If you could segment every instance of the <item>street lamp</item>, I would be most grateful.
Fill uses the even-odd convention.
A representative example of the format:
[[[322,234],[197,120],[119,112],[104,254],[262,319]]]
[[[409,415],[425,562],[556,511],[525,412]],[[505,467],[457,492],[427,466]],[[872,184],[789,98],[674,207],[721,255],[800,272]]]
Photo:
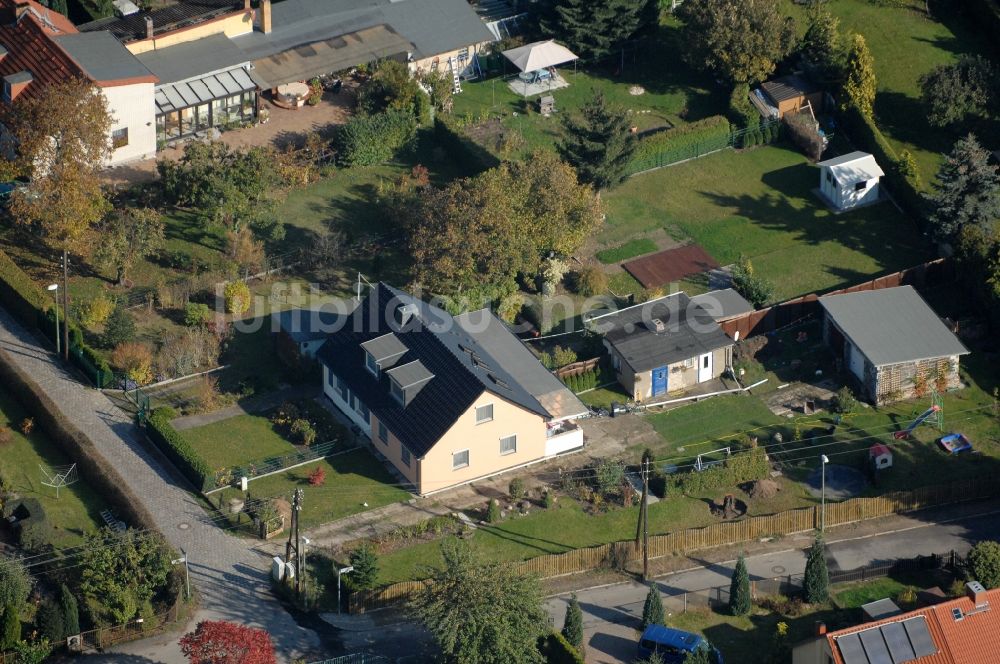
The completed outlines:
[[[60,354],[61,350],[61,346],[59,330],[59,314],[58,295],[57,293],[59,286],[55,283],[48,286],[47,290],[54,293],[55,311],[55,333],[57,348],[57,354]]]
[[[829,459],[825,454],[821,456],[822,477],[821,484],[821,534],[825,532],[825,466],[829,463]]]
[[[337,579],[337,603],[338,613],[341,613],[341,576],[348,573],[352,572],[355,568],[352,566],[347,566],[347,567],[336,569]]]

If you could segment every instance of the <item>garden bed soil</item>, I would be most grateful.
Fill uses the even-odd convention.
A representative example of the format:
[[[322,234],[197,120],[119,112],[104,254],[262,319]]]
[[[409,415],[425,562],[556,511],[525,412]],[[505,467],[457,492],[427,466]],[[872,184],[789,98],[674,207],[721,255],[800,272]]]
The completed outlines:
[[[648,256],[624,263],[622,267],[647,288],[657,288],[669,283],[679,281],[686,277],[719,268],[719,264],[701,247],[695,243],[674,249],[670,249]]]

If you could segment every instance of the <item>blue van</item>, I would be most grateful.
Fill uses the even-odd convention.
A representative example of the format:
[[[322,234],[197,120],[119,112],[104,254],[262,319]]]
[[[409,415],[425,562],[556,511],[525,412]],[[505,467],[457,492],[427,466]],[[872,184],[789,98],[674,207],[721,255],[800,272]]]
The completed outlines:
[[[638,654],[640,658],[647,658],[655,653],[659,655],[665,664],[683,664],[688,654],[703,649],[711,651],[715,664],[723,664],[721,653],[710,645],[702,636],[659,625],[649,625],[641,636],[638,647]]]

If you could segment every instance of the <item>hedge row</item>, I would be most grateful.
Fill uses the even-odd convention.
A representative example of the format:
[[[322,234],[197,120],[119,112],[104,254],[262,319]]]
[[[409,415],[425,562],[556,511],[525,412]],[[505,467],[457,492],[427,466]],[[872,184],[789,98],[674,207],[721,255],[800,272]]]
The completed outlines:
[[[909,178],[901,171],[899,156],[872,120],[864,115],[856,107],[850,106],[842,115],[841,121],[848,131],[852,141],[858,148],[872,153],[885,173],[883,180],[896,201],[904,211],[917,221],[921,228],[925,228],[927,206],[919,190]]]
[[[338,153],[338,162],[343,166],[372,166],[389,161],[395,155],[396,151],[412,139],[416,130],[416,122],[411,114],[398,111],[388,111],[369,116],[363,115],[356,116],[338,129],[335,142]]]
[[[0,304],[21,321],[24,325],[38,327],[49,340],[55,341],[55,321],[51,298],[4,252],[0,249]],[[111,382],[112,373],[106,361],[91,348],[84,343],[82,331],[74,324],[70,323],[70,339],[71,357],[76,365],[84,371],[96,386],[104,387]],[[60,324],[66,324],[61,318]]]
[[[152,517],[115,468],[105,460],[95,448],[92,441],[73,423],[61,413],[56,404],[28,375],[17,368],[6,351],[0,349],[0,382],[33,418],[39,427],[76,463],[80,473],[91,487],[107,501],[129,526],[141,529],[155,530],[156,526]]]
[[[764,448],[758,447],[746,452],[738,452],[720,464],[701,471],[693,471],[670,476],[671,483],[676,490],[688,495],[709,490],[732,487],[745,482],[763,479],[769,476],[770,466]]]
[[[651,159],[664,152],[676,152],[701,146],[700,153],[723,148],[728,146],[732,129],[729,120],[724,116],[716,115],[650,135],[640,140],[633,160],[638,161]]]
[[[553,632],[539,639],[539,650],[542,654],[547,664],[584,664],[585,661],[582,655],[558,632]]]
[[[455,127],[450,117],[440,113],[434,120],[434,134],[435,142],[447,152],[450,158],[456,161],[467,175],[472,176],[499,165],[499,161],[496,156],[466,136],[459,128]]]
[[[170,422],[177,414],[173,408],[163,407],[154,410],[148,420],[146,430],[149,438],[160,450],[199,491],[204,491],[215,488],[214,474],[209,466],[196,452],[185,438],[173,428]]]
[[[562,377],[562,382],[566,385],[575,393],[579,393],[587,390],[591,390],[597,387],[599,377],[596,369],[575,374],[568,375]]]

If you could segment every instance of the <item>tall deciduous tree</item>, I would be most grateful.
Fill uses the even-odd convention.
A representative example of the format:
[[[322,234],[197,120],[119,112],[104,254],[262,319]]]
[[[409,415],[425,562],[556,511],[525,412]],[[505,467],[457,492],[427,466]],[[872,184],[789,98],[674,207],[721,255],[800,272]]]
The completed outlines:
[[[105,96],[91,82],[81,79],[68,79],[60,83],[45,87],[36,95],[18,99],[2,120],[12,131],[17,146],[19,165],[22,171],[31,175],[30,183],[11,197],[11,211],[14,219],[37,230],[52,249],[62,252],[64,264],[62,290],[64,310],[69,311],[67,277],[69,252],[83,252],[88,246],[92,228],[104,215],[108,207],[97,173],[109,156],[111,148],[108,133],[112,123]],[[68,326],[64,326],[64,355],[68,358],[69,349]]]
[[[583,644],[583,624],[582,611],[579,602],[575,593],[571,597],[570,601],[567,605],[564,623],[561,633],[570,644],[579,650]]]
[[[843,53],[839,28],[839,19],[830,12],[820,3],[815,3],[810,6],[808,17],[808,26],[802,42],[800,50],[803,58],[821,76],[825,79],[835,79],[840,75],[843,64]]]
[[[865,116],[870,118],[873,116],[876,93],[876,78],[874,70],[874,61],[863,35],[855,33],[851,38],[851,43],[847,53],[845,66],[846,78],[843,89],[845,98],[843,102],[845,106],[853,104]]]
[[[112,212],[101,224],[99,228],[101,238],[95,250],[95,259],[99,265],[107,269],[114,270],[116,283],[120,286],[124,285],[128,272],[140,260],[151,255],[164,246],[164,222],[157,211],[149,208],[127,208]]]
[[[970,551],[967,560],[968,567],[975,580],[980,582],[985,588],[990,589],[1000,588],[1000,543],[990,540],[985,540],[977,543]]]
[[[750,579],[744,555],[741,553],[738,558],[732,577],[730,590],[729,607],[731,613],[735,616],[744,616],[750,614],[751,606]]]
[[[463,541],[450,539],[442,543],[443,565],[413,601],[412,610],[436,638],[445,662],[469,664],[540,664],[542,659],[537,647],[537,638],[547,630],[548,617],[541,605],[541,588],[536,578],[521,574],[508,565],[478,560]]]
[[[631,131],[631,124],[623,108],[608,103],[600,90],[594,90],[590,99],[581,107],[579,113],[564,114],[562,122],[566,137],[558,146],[558,151],[562,159],[575,169],[580,182],[592,185],[598,190],[615,186],[624,180],[627,167],[637,147],[637,138]]]
[[[544,34],[564,41],[571,50],[582,58],[593,61],[609,56],[644,29],[656,22],[658,15],[658,2],[654,0],[603,0],[597,3],[590,0],[546,0],[540,8],[540,26]]]
[[[735,83],[754,83],[765,79],[774,71],[776,64],[790,53],[795,43],[794,21],[785,14],[776,0],[699,0],[695,2],[684,2],[675,12],[685,23],[684,42],[688,48],[685,56],[694,67],[711,70]]]
[[[655,624],[663,625],[665,621],[665,613],[660,593],[655,583],[651,584],[644,603],[642,618],[642,629]]]
[[[822,537],[817,537],[809,551],[806,564],[803,584],[805,599],[807,603],[821,603],[827,601],[829,594],[829,577],[825,544]]]
[[[970,134],[958,141],[939,169],[933,192],[927,196],[932,208],[930,218],[933,233],[939,241],[952,241],[964,227],[978,227],[988,234],[992,232],[994,223],[1000,216],[1000,175],[997,168],[989,162],[989,152],[979,144],[974,135]]]
[[[451,297],[470,298],[478,308],[483,300],[497,301],[516,291],[518,274],[534,275],[538,272],[542,257],[551,251],[567,255],[579,248],[587,236],[602,223],[601,204],[590,187],[578,184],[574,170],[549,152],[538,152],[523,162],[506,163],[472,178],[454,181],[442,189],[429,188],[396,201],[394,211],[408,227],[410,252],[414,258],[414,280],[429,291]]]
[[[928,107],[928,119],[931,124],[938,127],[961,123],[972,117],[987,115],[990,106],[995,104],[994,90],[998,83],[996,70],[989,61],[981,56],[963,56],[957,63],[938,66],[920,78],[921,98]]]
[[[192,664],[276,664],[273,644],[269,634],[266,630],[223,621],[203,621],[198,623],[195,631],[184,635],[180,640],[181,650]]]

